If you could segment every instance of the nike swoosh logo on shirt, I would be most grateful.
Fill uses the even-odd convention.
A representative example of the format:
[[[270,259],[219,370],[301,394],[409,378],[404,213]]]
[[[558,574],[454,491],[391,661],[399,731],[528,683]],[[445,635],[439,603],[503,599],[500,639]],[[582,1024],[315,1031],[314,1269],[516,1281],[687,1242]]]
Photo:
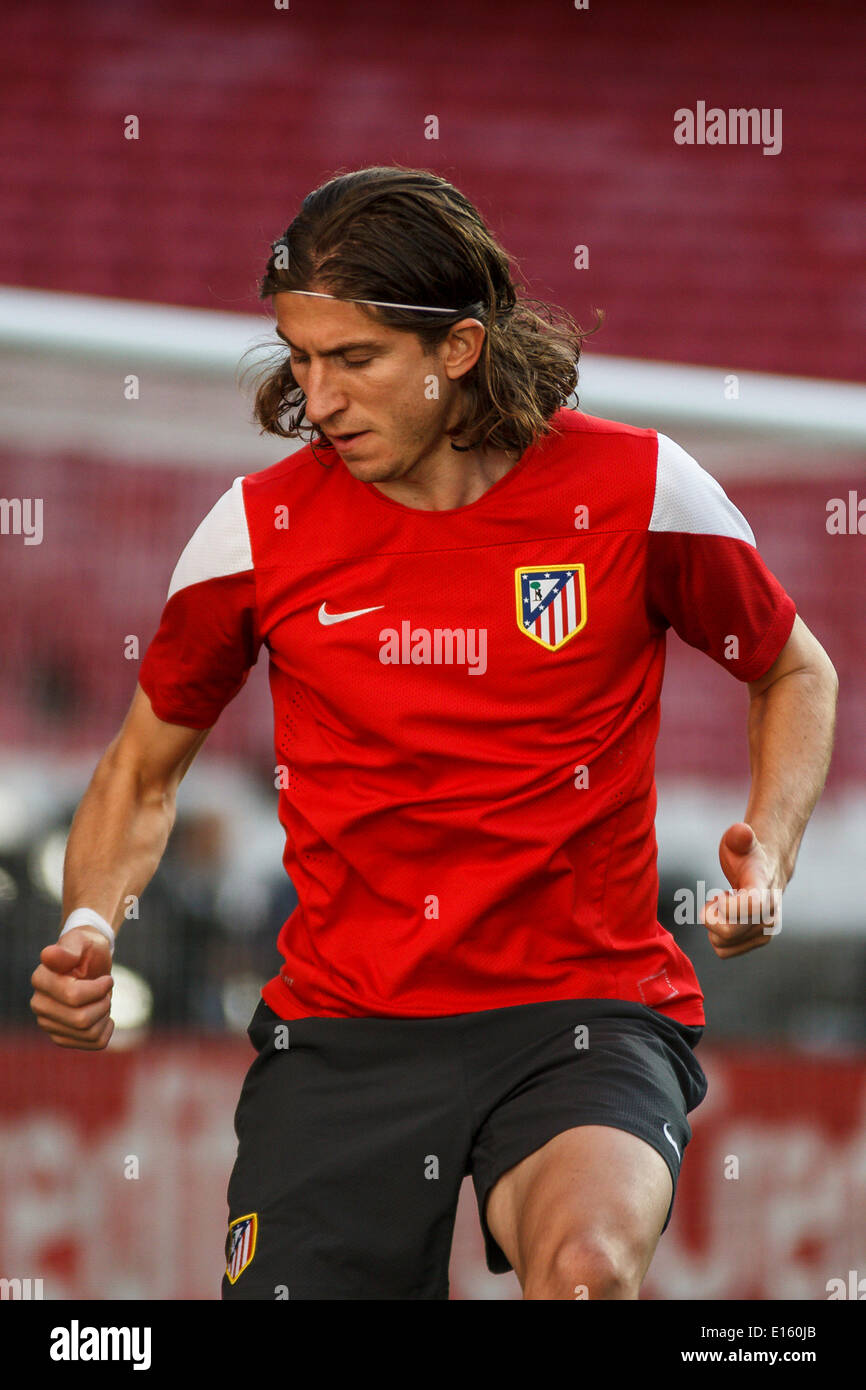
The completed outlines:
[[[386,605],[379,605],[349,612],[331,614],[326,611],[326,604],[323,602],[318,611],[318,619],[321,625],[329,625],[345,621],[370,612],[379,610]]]

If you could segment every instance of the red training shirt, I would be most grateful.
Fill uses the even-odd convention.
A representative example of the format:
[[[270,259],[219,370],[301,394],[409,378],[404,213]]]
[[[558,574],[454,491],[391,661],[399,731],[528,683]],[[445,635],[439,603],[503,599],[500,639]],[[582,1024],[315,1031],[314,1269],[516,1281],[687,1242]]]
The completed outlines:
[[[437,1016],[568,998],[614,998],[642,1003],[684,1023],[703,1023],[702,996],[692,965],[657,919],[654,757],[668,626],[744,683],[767,672],[791,634],[796,606],[758,556],[751,529],[716,481],[664,435],[562,408],[552,418],[553,429],[475,503],[442,512],[411,509],[352,476],[333,449],[325,468],[307,447],[264,471],[237,478],[196,531],[177,563],[158,630],[143,659],[139,680],[160,720],[207,729],[243,685],[263,643],[269,652],[280,818],[287,835],[284,864],[300,900],[278,936],[285,965],[262,994],[279,1016]]]

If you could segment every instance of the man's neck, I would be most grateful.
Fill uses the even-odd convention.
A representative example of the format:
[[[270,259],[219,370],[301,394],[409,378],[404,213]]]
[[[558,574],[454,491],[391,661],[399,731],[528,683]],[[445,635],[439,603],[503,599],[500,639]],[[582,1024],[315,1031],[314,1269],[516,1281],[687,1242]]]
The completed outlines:
[[[480,498],[515,466],[517,459],[500,450],[492,451],[471,450],[466,452],[449,449],[449,453],[428,467],[423,477],[406,477],[386,482],[378,482],[371,484],[390,499],[411,508],[432,511],[450,510],[470,505]]]

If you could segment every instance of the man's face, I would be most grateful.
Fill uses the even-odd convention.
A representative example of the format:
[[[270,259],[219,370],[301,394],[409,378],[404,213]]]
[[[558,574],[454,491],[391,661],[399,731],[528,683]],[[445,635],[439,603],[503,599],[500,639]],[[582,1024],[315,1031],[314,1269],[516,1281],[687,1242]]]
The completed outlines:
[[[456,416],[458,380],[477,358],[471,330],[468,343],[457,332],[430,355],[425,355],[420,340],[415,334],[380,325],[353,303],[284,292],[273,295],[278,334],[290,347],[293,374],[306,398],[306,417],[331,440],[351,474],[365,482],[383,482],[411,476],[450,445],[443,431]]]

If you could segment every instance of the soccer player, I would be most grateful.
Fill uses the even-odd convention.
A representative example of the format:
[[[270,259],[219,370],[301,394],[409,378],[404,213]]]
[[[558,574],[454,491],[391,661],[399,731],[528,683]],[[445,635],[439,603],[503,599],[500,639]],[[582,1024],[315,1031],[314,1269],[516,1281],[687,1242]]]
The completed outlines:
[[[634,1299],[669,1218],[693,1110],[707,1089],[694,1049],[704,1029],[701,991],[689,961],[657,920],[654,755],[668,626],[748,687],[751,787],[744,820],[723,829],[719,857],[731,889],[707,907],[705,924],[716,953],[726,959],[768,944],[778,930],[778,904],[829,765],[837,685],[833,665],[757,552],[750,527],[716,481],[669,437],[570,409],[582,336],[572,323],[518,296],[505,254],[469,201],[440,176],[390,166],[338,175],[310,194],[273,250],[259,290],[274,306],[282,347],[259,379],[254,410],[263,430],[311,442],[275,466],[235,480],[198,527],[178,561],[128,716],[99,764],[74,820],[67,851],[62,940],[44,950],[33,980],[37,1022],[58,1045],[100,1049],[110,1040],[111,952],[125,894],[141,894],[166,848],[179,783],[226,704],[239,692],[263,644],[268,650],[286,867],[300,899],[278,937],[285,965],[266,986],[248,1032],[257,1052],[238,1102],[223,1296],[228,1299],[444,1299],[459,1185],[472,1173],[491,1271],[516,1270],[526,1299]]]

